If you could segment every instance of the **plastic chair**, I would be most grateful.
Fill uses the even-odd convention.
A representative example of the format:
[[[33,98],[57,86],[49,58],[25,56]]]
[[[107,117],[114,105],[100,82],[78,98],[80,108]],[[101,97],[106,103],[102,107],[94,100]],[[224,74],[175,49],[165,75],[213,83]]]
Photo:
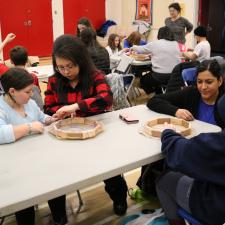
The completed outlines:
[[[132,74],[127,74],[123,75],[124,88],[125,90],[126,96],[130,105],[132,105],[129,96],[130,98],[130,94],[134,95],[133,96],[133,99],[135,99],[135,92],[133,87],[134,79],[135,81],[135,76]]]
[[[177,212],[179,216],[183,218],[184,220],[193,225],[204,225],[204,224],[200,222],[196,219],[190,214],[188,212],[181,208],[178,208]]]
[[[185,86],[187,86],[192,85],[196,83],[197,75],[197,69],[196,67],[192,67],[192,68],[183,69],[182,72],[182,76]]]

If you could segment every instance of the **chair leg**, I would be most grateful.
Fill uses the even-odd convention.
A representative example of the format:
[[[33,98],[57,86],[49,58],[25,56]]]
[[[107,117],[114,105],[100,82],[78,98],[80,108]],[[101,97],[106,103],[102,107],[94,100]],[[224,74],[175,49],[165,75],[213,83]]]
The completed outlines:
[[[76,212],[78,214],[79,213],[81,209],[84,204],[79,190],[77,190],[77,194],[79,202],[79,204],[78,208]]]
[[[5,216],[4,216],[0,218],[0,225],[3,225],[5,218]]]

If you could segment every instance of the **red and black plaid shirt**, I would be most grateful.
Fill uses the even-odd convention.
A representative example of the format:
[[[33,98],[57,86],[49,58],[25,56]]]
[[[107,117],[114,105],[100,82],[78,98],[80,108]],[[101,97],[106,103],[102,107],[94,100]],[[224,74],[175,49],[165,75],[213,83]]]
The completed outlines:
[[[99,72],[95,72],[94,77],[93,85],[89,91],[89,97],[84,99],[82,96],[82,87],[79,81],[75,88],[71,87],[68,82],[68,84],[62,84],[56,74],[49,78],[46,92],[45,93],[45,104],[44,108],[46,113],[50,115],[54,114],[57,110],[63,106],[78,103],[80,110],[76,112],[76,115],[83,117],[98,114],[110,109],[112,105],[112,99],[113,101],[112,93],[109,86],[106,82],[104,75]]]

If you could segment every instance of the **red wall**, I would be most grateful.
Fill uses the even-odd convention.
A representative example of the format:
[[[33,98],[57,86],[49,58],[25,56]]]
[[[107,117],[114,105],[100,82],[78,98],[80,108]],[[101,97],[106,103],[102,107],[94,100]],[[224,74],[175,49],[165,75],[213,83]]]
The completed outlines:
[[[99,28],[105,20],[105,0],[65,0],[63,1],[64,19],[64,32],[67,34],[75,34],[76,30],[77,22],[80,17],[86,17],[91,21],[95,28]]]

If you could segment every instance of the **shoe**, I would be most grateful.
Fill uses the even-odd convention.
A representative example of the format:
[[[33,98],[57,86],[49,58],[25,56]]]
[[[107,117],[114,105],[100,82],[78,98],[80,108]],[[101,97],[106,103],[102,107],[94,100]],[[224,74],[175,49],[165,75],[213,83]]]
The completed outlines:
[[[125,214],[127,210],[127,201],[125,200],[126,201],[114,202],[113,201],[113,205],[114,213],[119,216],[120,216]]]

